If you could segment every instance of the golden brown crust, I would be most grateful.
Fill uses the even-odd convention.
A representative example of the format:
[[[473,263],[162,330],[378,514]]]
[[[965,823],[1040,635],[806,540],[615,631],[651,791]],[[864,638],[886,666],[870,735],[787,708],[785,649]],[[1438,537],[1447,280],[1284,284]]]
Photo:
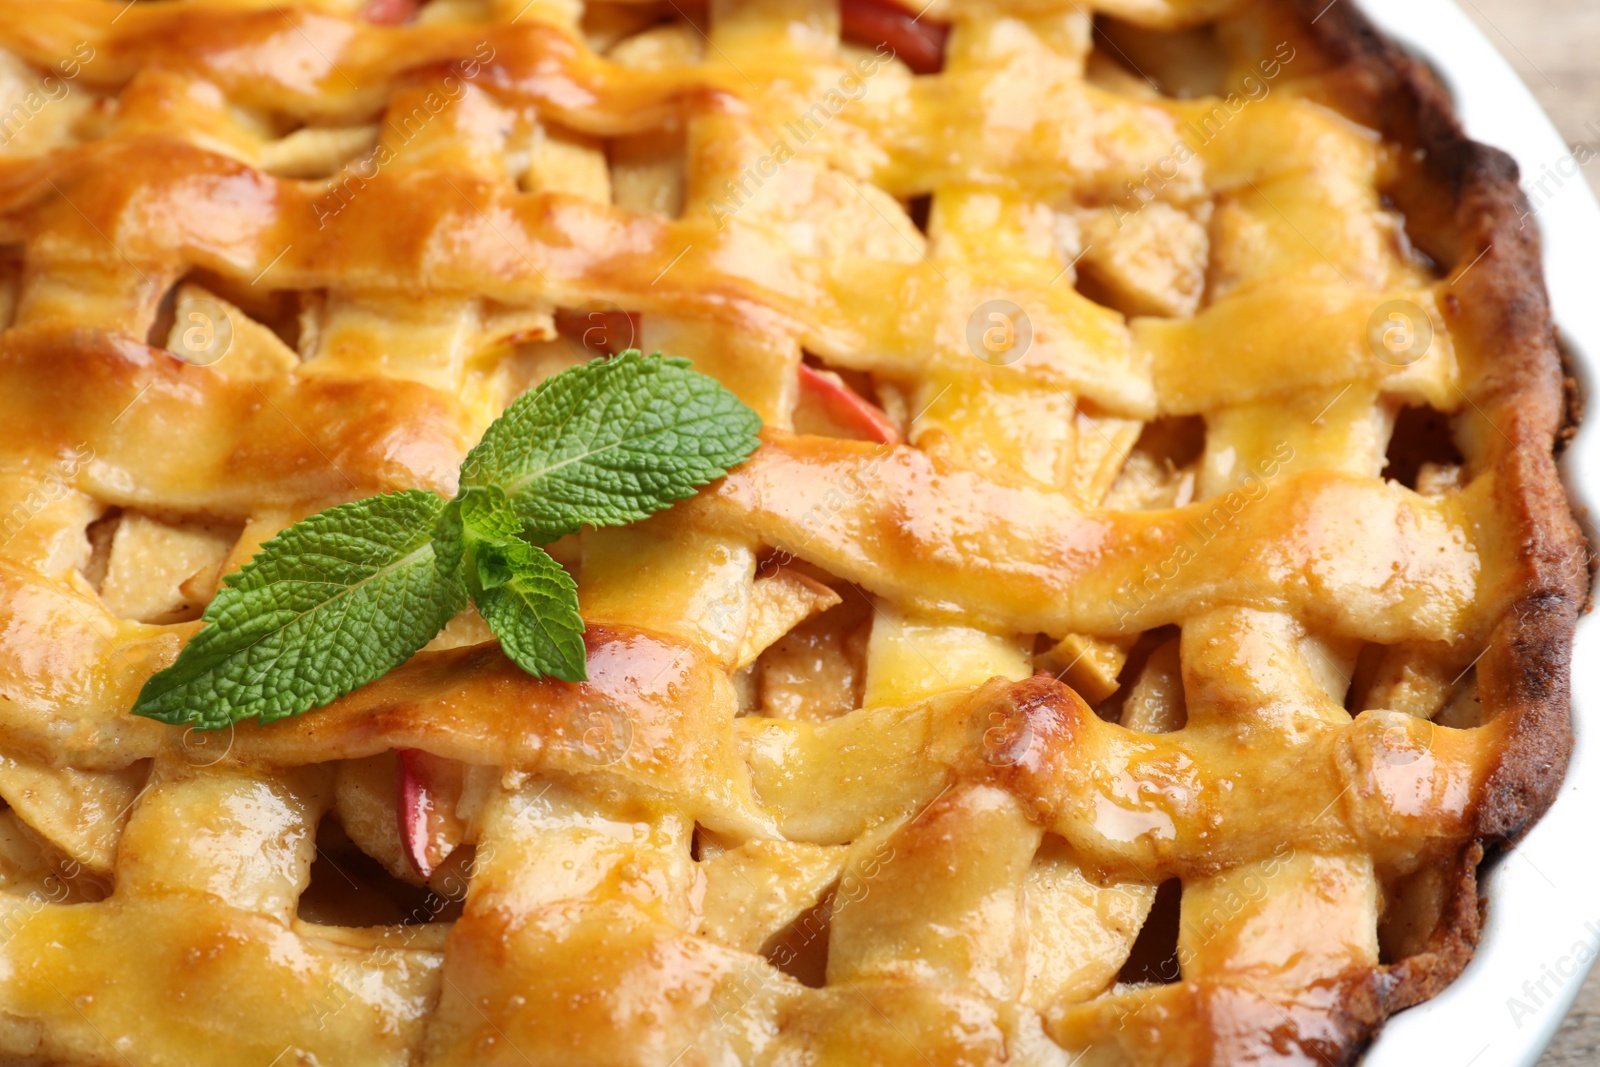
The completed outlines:
[[[1582,411],[1574,381],[1566,372],[1546,293],[1538,235],[1515,161],[1502,151],[1470,140],[1462,131],[1448,91],[1433,72],[1379,33],[1353,4],[1299,3],[1326,47],[1365,68],[1382,87],[1383,131],[1402,145],[1419,149],[1428,185],[1448,193],[1454,206],[1452,308],[1486,355],[1464,389],[1473,410],[1490,429],[1481,432],[1482,462],[1496,469],[1499,513],[1510,521],[1519,550],[1520,572],[1476,669],[1484,705],[1511,724],[1476,811],[1478,841],[1463,850],[1448,905],[1428,951],[1388,967],[1381,1000],[1383,1016],[1430,998],[1455,979],[1471,957],[1480,927],[1477,873],[1485,855],[1514,844],[1550,806],[1561,786],[1572,746],[1570,669],[1574,628],[1590,593],[1589,550],[1560,483],[1555,460],[1577,427]]]

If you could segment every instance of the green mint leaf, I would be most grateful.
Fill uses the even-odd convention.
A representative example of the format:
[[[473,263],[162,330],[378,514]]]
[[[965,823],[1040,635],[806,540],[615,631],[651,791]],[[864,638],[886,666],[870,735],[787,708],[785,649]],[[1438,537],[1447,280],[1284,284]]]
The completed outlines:
[[[432,535],[446,504],[432,492],[409,490],[338,505],[298,522],[265,543],[252,561],[228,577],[202,617],[205,625],[183,650],[175,663],[147,680],[132,709],[134,714],[209,730],[254,717],[264,723],[318,708],[395,668],[428,642],[466,603],[462,582],[436,567]]]
[[[686,360],[647,356],[631,349],[609,360],[598,360],[554,376],[512,403],[468,456],[462,467],[462,485],[469,488],[499,487],[504,493],[530,542],[543,545],[588,525],[599,527],[632,523],[687,497],[747,457],[758,446],[759,416],[713,378],[691,370]]]
[[[507,579],[496,586],[478,590],[473,597],[479,611],[499,639],[504,653],[523,670],[535,676],[546,675],[573,682],[586,680],[586,649],[583,641],[584,623],[579,613],[575,582],[567,572],[543,550],[518,540],[514,543],[527,552],[509,552],[502,558],[509,571]]]
[[[571,682],[586,679],[586,653],[582,638],[584,624],[579,614],[575,582],[549,555],[521,538],[521,524],[505,495],[497,486],[469,487],[442,512],[435,535],[441,558],[459,568],[468,591],[510,659],[532,675],[551,675]]]

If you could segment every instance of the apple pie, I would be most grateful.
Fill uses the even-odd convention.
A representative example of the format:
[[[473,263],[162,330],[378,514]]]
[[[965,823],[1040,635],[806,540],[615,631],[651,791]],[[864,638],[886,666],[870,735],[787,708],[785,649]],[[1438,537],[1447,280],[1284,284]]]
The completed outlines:
[[[310,1065],[1346,1064],[1390,1015],[1440,992],[1470,959],[1482,917],[1477,874],[1550,804],[1568,760],[1570,635],[1589,590],[1588,556],[1556,468],[1577,414],[1542,284],[1538,242],[1509,157],[1464,138],[1438,78],[1375,32],[1349,0],[837,0],[0,0],[0,1063],[23,1065]],[[519,670],[470,607],[398,669],[301,716],[197,730],[129,714],[142,687],[195,637],[219,588],[281,530],[327,507],[404,489],[454,496],[463,457],[510,401],[557,373],[632,349],[686,358],[761,416],[761,446],[723,478],[643,522],[567,535],[543,547],[578,584],[588,680],[572,683]]]

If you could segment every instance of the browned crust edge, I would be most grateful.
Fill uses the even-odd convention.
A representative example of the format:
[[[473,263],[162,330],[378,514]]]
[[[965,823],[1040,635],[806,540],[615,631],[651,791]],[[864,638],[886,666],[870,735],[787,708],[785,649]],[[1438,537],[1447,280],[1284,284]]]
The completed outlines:
[[[1575,431],[1582,412],[1574,378],[1567,373],[1549,308],[1532,210],[1520,187],[1518,166],[1506,153],[1465,136],[1448,91],[1435,74],[1380,33],[1354,3],[1294,0],[1310,29],[1333,57],[1357,66],[1381,88],[1380,110],[1385,137],[1422,151],[1421,168],[1435,184],[1454,193],[1454,221],[1459,237],[1449,309],[1485,345],[1482,372],[1464,388],[1465,409],[1491,426],[1486,459],[1496,476],[1498,510],[1519,549],[1519,588],[1493,627],[1478,669],[1479,693],[1488,712],[1506,724],[1505,740],[1476,812],[1477,838],[1456,857],[1452,892],[1427,950],[1383,968],[1369,1027],[1337,1061],[1351,1063],[1390,1014],[1433,997],[1458,977],[1477,945],[1484,902],[1478,898],[1478,873],[1485,856],[1514,845],[1551,805],[1563,781],[1571,749],[1570,670],[1574,629],[1590,592],[1589,551],[1559,478],[1555,458]]]

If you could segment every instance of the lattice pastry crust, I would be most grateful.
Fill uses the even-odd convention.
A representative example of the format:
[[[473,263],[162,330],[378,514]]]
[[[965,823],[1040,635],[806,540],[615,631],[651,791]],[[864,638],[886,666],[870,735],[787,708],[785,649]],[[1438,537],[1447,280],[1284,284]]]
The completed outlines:
[[[0,798],[0,1061],[18,1064],[1281,1064],[1350,1062],[1389,1014],[1431,996],[1460,973],[1478,935],[1478,864],[1541,814],[1566,767],[1570,636],[1589,576],[1553,457],[1572,421],[1527,210],[1506,156],[1463,139],[1437,81],[1373,33],[1351,5],[1259,0],[934,0],[918,15],[876,0],[587,3],[580,0],[0,1]],[[763,415],[762,449],[704,494],[636,527],[573,536],[550,549],[580,582],[591,682],[538,681],[511,667],[470,612],[389,677],[290,722],[194,735],[126,714],[142,681],[175,657],[222,578],[285,524],[335,503],[406,486],[451,493],[460,457],[508,400],[559,369],[630,345],[689,357]],[[429,803],[418,832],[427,881],[400,838],[398,805]]]

